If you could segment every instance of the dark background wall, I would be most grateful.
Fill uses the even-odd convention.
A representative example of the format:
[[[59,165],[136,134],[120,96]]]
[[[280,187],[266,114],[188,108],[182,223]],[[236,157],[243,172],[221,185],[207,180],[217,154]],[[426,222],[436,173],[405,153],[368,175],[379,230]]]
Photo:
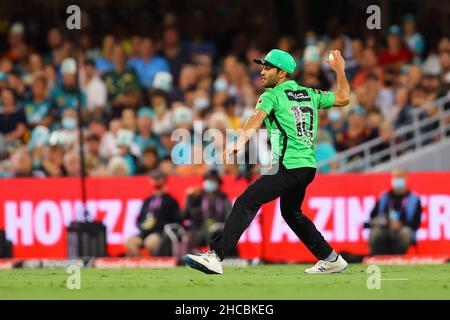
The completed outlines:
[[[306,30],[311,29],[319,33],[335,33],[341,31],[353,36],[364,37],[367,5],[378,4],[382,9],[382,28],[386,29],[391,24],[400,22],[404,13],[412,13],[417,16],[419,29],[426,35],[428,43],[433,46],[439,37],[450,32],[450,0],[434,0],[423,1],[411,0],[343,0],[337,1],[267,0],[190,0],[186,1],[172,0],[84,0],[80,1],[68,0],[27,0],[23,1],[13,0],[1,0],[0,5],[0,50],[4,49],[6,36],[11,21],[23,21],[27,28],[27,37],[38,47],[44,45],[47,29],[52,26],[60,26],[64,29],[67,5],[77,4],[88,14],[81,20],[85,24],[81,32],[87,31],[93,35],[94,40],[99,41],[102,36],[107,33],[126,36],[134,33],[147,34],[158,37],[164,21],[169,13],[173,13],[177,16],[178,26],[185,37],[192,37],[199,34],[219,40],[219,51],[232,46],[237,41],[246,41],[250,39],[264,47],[271,47],[279,35],[293,35],[301,44]]]

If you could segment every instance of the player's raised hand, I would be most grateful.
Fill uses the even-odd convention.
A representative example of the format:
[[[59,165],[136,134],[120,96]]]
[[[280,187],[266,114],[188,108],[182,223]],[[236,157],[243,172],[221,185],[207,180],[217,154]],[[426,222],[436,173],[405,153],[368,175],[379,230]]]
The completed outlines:
[[[331,50],[327,62],[335,72],[343,72],[345,68],[345,61],[341,54],[339,50]]]

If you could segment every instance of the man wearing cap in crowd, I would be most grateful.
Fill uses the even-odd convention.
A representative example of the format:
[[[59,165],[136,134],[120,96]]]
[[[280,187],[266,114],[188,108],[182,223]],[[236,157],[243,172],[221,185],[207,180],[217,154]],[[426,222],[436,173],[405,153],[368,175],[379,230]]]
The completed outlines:
[[[165,225],[171,223],[176,223],[180,222],[180,215],[179,206],[177,202],[171,195],[167,193],[166,186],[167,179],[164,173],[158,169],[151,172],[151,178],[150,182],[154,190],[153,194],[145,199],[142,205],[138,216],[136,225],[139,232],[137,235],[133,236],[126,240],[125,245],[128,256],[141,256],[141,248],[145,248],[150,255],[160,255],[159,249],[162,244],[162,233]]]
[[[50,94],[52,102],[52,106],[56,115],[60,117],[66,109],[77,109],[79,105],[84,108],[86,104],[86,98],[85,93],[79,92],[77,82],[77,66],[75,60],[72,58],[65,58],[62,63],[60,70],[62,79],[62,83],[53,89]]]
[[[327,61],[336,74],[337,81],[336,92],[328,92],[301,86],[289,78],[297,67],[294,58],[287,52],[277,49],[272,49],[263,60],[253,60],[263,66],[261,73],[262,83],[267,90],[261,95],[256,105],[254,114],[245,122],[239,138],[236,143],[225,150],[222,159],[226,162],[246,146],[248,141],[264,121],[269,133],[273,156],[272,167],[266,171],[237,198],[225,225],[223,232],[210,243],[210,251],[201,255],[187,254],[184,261],[191,267],[205,273],[223,274],[221,261],[234,250],[242,234],[254,218],[262,205],[280,197],[280,208],[282,217],[302,242],[319,261],[312,267],[305,270],[306,273],[322,274],[340,272],[347,267],[347,262],[334,251],[310,219],[300,211],[307,187],[314,179],[317,166],[314,149],[318,125],[318,109],[327,109],[333,106],[342,107],[350,103],[350,87],[345,74],[345,62],[339,50],[331,51]]]

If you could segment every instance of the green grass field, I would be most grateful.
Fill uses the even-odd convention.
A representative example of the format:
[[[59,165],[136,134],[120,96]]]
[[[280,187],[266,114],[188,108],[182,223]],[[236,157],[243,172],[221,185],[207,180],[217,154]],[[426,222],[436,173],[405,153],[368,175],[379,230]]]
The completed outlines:
[[[81,290],[67,290],[66,285],[67,274],[65,269],[17,269],[0,271],[0,299],[348,299],[450,299],[450,264],[431,266],[381,266],[381,289],[369,290],[366,285],[368,276],[365,265],[350,265],[348,269],[341,274],[329,275],[307,275],[302,272],[306,265],[271,265],[242,268],[226,267],[224,275],[206,275],[186,267],[163,269],[81,269]],[[387,280],[389,279],[408,279],[406,280]]]

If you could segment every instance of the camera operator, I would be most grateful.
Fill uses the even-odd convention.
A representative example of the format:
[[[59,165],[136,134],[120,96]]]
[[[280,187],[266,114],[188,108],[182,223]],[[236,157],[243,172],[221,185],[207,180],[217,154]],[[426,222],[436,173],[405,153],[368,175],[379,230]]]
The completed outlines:
[[[406,170],[399,168],[392,170],[392,189],[382,194],[372,211],[370,217],[370,221],[364,226],[371,228],[369,239],[369,243],[371,255],[396,254],[405,254],[409,246],[416,243],[416,239],[415,234],[421,223],[421,219],[422,209],[419,196],[411,192],[407,187]]]

